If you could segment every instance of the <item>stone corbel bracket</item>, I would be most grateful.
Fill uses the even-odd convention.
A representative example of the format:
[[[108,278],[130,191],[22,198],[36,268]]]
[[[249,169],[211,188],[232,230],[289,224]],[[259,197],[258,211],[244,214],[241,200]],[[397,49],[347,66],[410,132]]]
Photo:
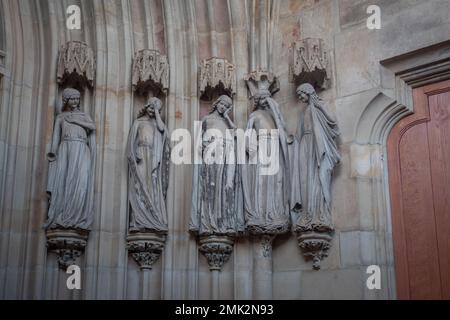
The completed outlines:
[[[47,241],[47,245],[48,251],[53,252],[57,254],[57,258],[58,264],[61,269],[66,270],[68,266],[75,264],[77,259],[81,256],[85,249],[87,242],[89,232],[84,230],[60,229],[52,229],[46,231]]]
[[[299,246],[303,252],[304,256],[313,260],[313,268],[318,271],[321,267],[321,262],[324,258],[328,256],[328,251],[331,247],[332,236],[331,232],[297,231],[297,238]]]
[[[139,266],[141,270],[151,270],[154,264],[159,258],[164,248],[166,238],[165,234],[152,233],[148,232],[138,232],[129,234],[127,238],[127,247],[129,255],[134,259]]]
[[[212,271],[216,270],[220,271],[224,265],[229,259],[233,250],[234,241],[234,237],[224,236],[219,236],[213,235],[211,236],[201,237],[199,241],[199,250],[207,259],[209,265],[209,269]]]
[[[249,93],[250,98],[252,98],[261,90],[267,90],[273,95],[280,90],[280,84],[278,78],[270,72],[266,70],[259,69],[252,72],[247,75],[244,79],[246,83]]]
[[[93,88],[95,75],[96,64],[93,51],[86,43],[78,41],[71,41],[60,47],[59,53],[57,71],[57,82],[62,86],[66,87],[68,86],[73,87],[82,91],[86,87]]]
[[[132,83],[133,91],[146,96],[149,92],[153,92],[154,97],[162,94],[167,95],[169,87],[169,65],[167,57],[156,50],[144,49],[135,53],[133,61],[132,74]]]
[[[306,38],[292,43],[290,50],[289,77],[289,81],[296,84],[296,86],[305,83],[309,83],[318,89],[326,89],[330,87],[331,81],[331,75],[329,57],[323,41],[322,39],[312,38]]]
[[[235,65],[227,61],[226,59],[213,57],[213,58],[203,60],[199,67],[199,75],[198,79],[199,85],[199,94],[201,99],[212,100],[215,96],[219,96],[225,94],[231,97],[236,93],[236,82]]]

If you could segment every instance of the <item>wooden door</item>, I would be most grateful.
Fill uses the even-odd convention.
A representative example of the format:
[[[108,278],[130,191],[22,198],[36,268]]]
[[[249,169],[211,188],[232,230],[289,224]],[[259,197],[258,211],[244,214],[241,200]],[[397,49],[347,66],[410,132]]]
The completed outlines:
[[[388,162],[390,193],[392,208],[392,221],[398,299],[450,299],[450,80],[413,89],[414,114],[403,119],[393,127],[388,139]]]

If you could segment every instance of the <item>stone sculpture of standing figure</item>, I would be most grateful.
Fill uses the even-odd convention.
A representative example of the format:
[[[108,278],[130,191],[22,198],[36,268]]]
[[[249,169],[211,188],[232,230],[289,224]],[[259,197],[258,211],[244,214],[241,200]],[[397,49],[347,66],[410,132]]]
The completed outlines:
[[[296,91],[300,101],[307,103],[307,107],[300,117],[291,158],[292,177],[291,188],[291,207],[300,214],[294,229],[299,232],[313,231],[318,232],[331,232],[333,229],[331,215],[331,180],[334,167],[341,161],[335,139],[339,134],[336,119],[327,109],[316,93],[312,85],[306,83],[299,86]]]
[[[276,143],[279,151],[275,161],[278,161],[278,171],[274,174],[270,175],[262,173],[262,168],[263,164],[258,160],[256,164],[249,163],[243,166],[243,177],[245,212],[246,223],[248,231],[255,234],[261,234],[274,235],[286,232],[290,228],[289,187],[289,163],[287,147],[288,140],[284,122],[277,103],[271,97],[270,92],[266,89],[262,89],[254,96],[255,106],[255,110],[251,113],[248,121],[247,130],[254,129],[257,136],[258,143],[253,147],[251,142],[248,151],[250,159],[258,150],[263,144],[269,145],[272,143],[272,139],[276,139]],[[277,130],[277,136],[272,136],[272,130]]]
[[[47,190],[50,200],[48,218],[45,225],[45,229],[74,229],[89,230],[93,220],[94,187],[96,151],[95,132],[95,123],[89,115],[80,110],[80,92],[74,89],[67,88],[62,93],[63,107],[62,112],[58,114],[55,121],[51,150],[48,154],[49,166],[49,172]]]
[[[192,206],[190,226],[190,230],[200,236],[219,235],[235,237],[244,228],[240,176],[236,162],[236,153],[234,140],[236,127],[228,115],[232,108],[232,101],[230,97],[222,95],[213,103],[211,112],[202,119],[202,164],[194,166]],[[214,163],[209,163],[205,155],[213,155],[215,151],[219,153]]]
[[[161,100],[155,97],[150,97],[146,105],[140,112],[133,124],[129,134],[127,149],[127,154],[129,166],[129,186],[128,190],[130,207],[130,213],[129,230],[132,232],[153,232],[165,234],[168,230],[167,215],[165,201],[168,183],[168,174],[170,150],[167,134],[167,129],[160,116],[160,112],[162,105]]]

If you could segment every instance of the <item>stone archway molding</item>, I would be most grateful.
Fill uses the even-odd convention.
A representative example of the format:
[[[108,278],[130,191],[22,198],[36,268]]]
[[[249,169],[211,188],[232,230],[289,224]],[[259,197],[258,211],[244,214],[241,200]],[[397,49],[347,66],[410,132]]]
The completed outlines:
[[[358,200],[361,219],[361,229],[374,232],[375,254],[373,264],[379,265],[382,271],[382,290],[376,294],[377,298],[392,299],[396,297],[395,275],[390,202],[388,179],[386,145],[388,136],[393,126],[402,118],[414,113],[412,90],[417,87],[440,81],[450,79],[450,41],[437,44],[381,61],[381,89],[371,93],[371,98],[366,106],[362,111],[356,123],[353,141],[350,148],[351,159],[352,177],[357,180]]]

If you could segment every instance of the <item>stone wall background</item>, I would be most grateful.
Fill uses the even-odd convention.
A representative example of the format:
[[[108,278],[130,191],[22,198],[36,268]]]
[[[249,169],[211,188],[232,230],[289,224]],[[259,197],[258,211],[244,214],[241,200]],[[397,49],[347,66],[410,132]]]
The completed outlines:
[[[167,203],[169,218],[169,236],[163,254],[148,278],[143,278],[136,264],[127,255],[125,244],[127,224],[127,163],[124,155],[127,136],[133,119],[143,103],[143,99],[134,95],[131,89],[131,68],[134,51],[146,48],[156,49],[168,55],[170,67],[170,87],[164,112],[169,131],[179,128],[190,129],[210,103],[198,101],[197,72],[200,60],[218,55],[237,65],[238,88],[234,101],[234,118],[237,125],[244,129],[251,106],[243,78],[257,66],[269,67],[280,78],[281,90],[276,96],[290,131],[294,132],[300,108],[295,97],[295,86],[288,82],[288,50],[292,41],[310,37],[323,38],[329,50],[332,64],[332,87],[320,95],[336,113],[342,134],[339,143],[343,161],[335,173],[333,185],[333,218],[336,229],[330,256],[324,260],[320,271],[312,271],[311,262],[304,260],[293,234],[275,238],[273,250],[273,299],[339,298],[360,299],[395,299],[395,281],[388,205],[372,197],[373,186],[385,174],[383,145],[358,142],[357,133],[362,114],[380,92],[388,96],[394,96],[394,85],[383,81],[382,60],[450,39],[450,2],[446,0],[419,1],[355,0],[186,0],[1,0],[0,4],[5,30],[0,36],[5,44],[5,66],[0,89],[0,299],[211,299],[211,275],[205,258],[198,253],[196,241],[188,232],[191,190],[192,166],[172,166]],[[97,61],[95,89],[83,96],[83,106],[95,119],[98,130],[95,218],[84,258],[80,261],[82,268],[82,291],[68,291],[65,286],[67,275],[58,269],[55,257],[46,253],[43,223],[46,217],[47,203],[45,192],[47,169],[46,153],[49,147],[53,125],[55,105],[59,103],[61,91],[56,82],[56,65],[59,46],[70,40],[83,40],[94,50]],[[220,299],[253,299],[253,240],[246,238],[238,241],[231,258],[220,274]],[[82,30],[68,31],[65,26],[66,8],[72,4],[80,5],[82,12]],[[366,266],[376,263],[382,267],[382,290],[366,290]],[[366,28],[366,9],[371,3],[381,6],[382,27],[379,31]],[[269,20],[267,32],[257,33],[251,24],[261,18]]]

